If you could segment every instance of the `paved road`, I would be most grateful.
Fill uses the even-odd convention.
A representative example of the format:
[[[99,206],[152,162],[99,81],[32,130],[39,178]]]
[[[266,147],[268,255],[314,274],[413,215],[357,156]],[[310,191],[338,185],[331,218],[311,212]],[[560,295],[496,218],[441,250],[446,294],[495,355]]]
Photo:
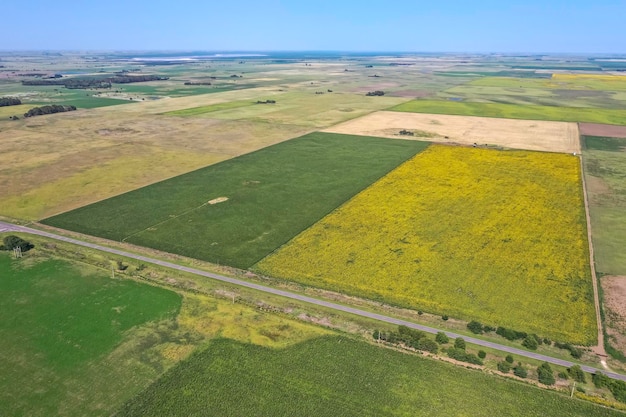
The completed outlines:
[[[33,234],[122,256],[201,276],[260,291],[340,311],[397,325],[402,325],[429,333],[435,334],[442,330],[407,321],[330,302],[282,290],[192,268],[164,261],[98,245],[31,228],[0,222],[0,231],[12,231]],[[519,356],[536,359],[550,363],[567,367],[574,365],[572,362],[535,353],[480,339],[445,331],[449,338],[463,337],[466,342],[485,347],[491,348]],[[580,367],[587,372],[594,373],[600,371],[612,378],[626,381],[626,376],[584,365]]]

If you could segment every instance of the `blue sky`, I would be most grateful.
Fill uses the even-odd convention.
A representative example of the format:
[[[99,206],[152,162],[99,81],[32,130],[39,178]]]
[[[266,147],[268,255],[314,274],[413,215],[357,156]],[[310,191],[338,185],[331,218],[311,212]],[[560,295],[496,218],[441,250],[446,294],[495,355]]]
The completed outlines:
[[[505,1],[390,1],[380,0],[340,1],[268,1],[228,0],[214,1],[110,0],[95,2],[89,0],[58,2],[31,0],[22,4],[4,8],[0,50],[244,50],[248,51],[279,50],[402,51],[447,52],[547,52],[626,53],[626,0],[612,1],[572,0],[568,1],[534,0],[509,2]]]

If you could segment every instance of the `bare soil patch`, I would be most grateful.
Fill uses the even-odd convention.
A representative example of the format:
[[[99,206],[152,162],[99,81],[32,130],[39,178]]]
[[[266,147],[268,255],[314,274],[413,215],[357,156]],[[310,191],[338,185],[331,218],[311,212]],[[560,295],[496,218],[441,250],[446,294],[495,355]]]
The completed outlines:
[[[208,204],[211,205],[212,205],[224,202],[228,200],[228,197],[219,197],[208,201]]]
[[[586,123],[579,123],[580,134],[584,135],[593,136],[609,137],[618,138],[626,138],[626,126],[608,125],[604,124]]]
[[[380,111],[328,128],[326,132],[432,141],[442,143],[473,144],[505,147],[509,148],[569,153],[580,152],[579,132],[576,123],[521,120],[465,116],[408,113]],[[398,134],[402,130],[428,132],[429,135],[406,136]]]
[[[610,340],[611,345],[622,352],[626,352],[626,276],[605,276],[600,279],[604,295],[604,302],[606,322],[605,327]]]

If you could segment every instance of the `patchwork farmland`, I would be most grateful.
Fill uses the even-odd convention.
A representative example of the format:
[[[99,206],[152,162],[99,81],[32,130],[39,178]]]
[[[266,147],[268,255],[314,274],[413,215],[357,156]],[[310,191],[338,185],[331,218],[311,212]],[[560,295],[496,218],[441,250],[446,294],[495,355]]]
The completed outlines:
[[[23,104],[0,108],[0,232],[0,247],[14,224],[55,230],[58,240],[32,236],[35,247],[21,258],[0,251],[0,306],[9,318],[0,325],[0,368],[9,370],[0,382],[0,415],[185,415],[210,411],[217,415],[368,415],[446,415],[462,413],[481,415],[610,415],[614,412],[590,403],[626,410],[626,358],[624,186],[626,61],[549,57],[420,55],[320,57],[314,54],[180,61],[138,61],[125,56],[93,60],[72,53],[24,57],[1,55],[0,94],[19,97]],[[95,90],[21,84],[25,80],[54,81],[57,70],[68,80],[139,71],[168,79]],[[394,318],[455,335],[447,341],[424,334],[424,344],[390,338]],[[23,118],[27,109],[56,102],[79,106],[76,112]],[[597,272],[602,323],[596,322],[591,264]],[[583,190],[587,191],[594,256],[589,258]],[[59,234],[110,248],[103,251],[63,242]],[[538,367],[544,359],[552,364],[553,385],[540,379]],[[556,393],[521,384],[520,380],[550,385]],[[46,74],[29,74],[25,68],[47,68]],[[569,362],[580,363],[582,376],[571,371]],[[350,308],[366,311],[371,315],[351,316]],[[301,296],[319,300],[320,304],[303,304]],[[439,361],[468,361],[455,368]],[[422,360],[413,349],[440,360]]]
[[[569,155],[513,151],[502,151],[433,145],[429,149],[413,158],[294,239],[278,251],[256,265],[258,271],[312,285],[363,296],[435,313],[504,326],[580,344],[594,344],[596,335],[592,285],[588,262],[586,232],[578,158]]]
[[[386,139],[321,133],[314,133],[215,165],[44,220],[45,224],[120,241],[133,243],[217,263],[244,268],[249,267],[401,163],[426,147],[426,143],[411,141],[391,141]]]
[[[578,127],[573,123],[502,119],[483,117],[475,117],[381,111],[336,125],[324,130],[328,132],[396,138],[408,138],[445,143],[453,143],[470,145],[476,143],[480,145],[531,150],[572,153],[580,153],[580,144]],[[402,131],[409,132],[411,136],[398,134]]]

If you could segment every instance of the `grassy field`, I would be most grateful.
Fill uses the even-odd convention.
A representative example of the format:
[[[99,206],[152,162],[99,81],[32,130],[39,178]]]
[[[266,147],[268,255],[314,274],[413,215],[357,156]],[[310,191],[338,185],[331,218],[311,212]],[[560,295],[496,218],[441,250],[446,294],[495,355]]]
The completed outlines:
[[[121,240],[217,263],[245,268],[249,267],[401,163],[426,147],[426,143],[323,133],[314,133],[196,171],[44,220],[45,224],[116,240]],[[228,200],[213,205],[209,202],[224,196]]]
[[[474,80],[470,84],[476,86],[507,87],[512,87],[542,89],[592,90],[598,90],[613,91],[626,90],[626,76],[601,75],[583,74],[553,74],[551,78],[524,78],[502,77],[486,77]]]
[[[595,321],[578,158],[569,155],[513,151],[501,151],[433,145],[377,182],[255,266],[261,273],[436,313],[507,327],[579,344],[594,344],[596,338]]]
[[[388,97],[365,97],[355,94],[315,95],[314,85],[301,91],[282,93],[275,89],[252,89],[159,100],[148,100],[138,103],[89,109],[13,121],[0,118],[0,216],[24,220],[37,220],[92,203],[221,161],[308,133],[317,127],[325,127],[400,103],[407,99]],[[270,99],[277,95],[282,97],[276,105],[258,105],[228,109],[229,104]],[[175,111],[191,112],[216,105],[223,109],[192,116],[163,116],[163,113]]]
[[[621,76],[580,74],[576,75],[564,74],[553,74],[552,77],[545,78],[511,77],[485,77],[477,78],[465,84],[453,87],[437,93],[437,97],[441,99],[450,99],[458,101],[503,104],[554,106],[558,107],[626,109],[626,102],[623,97],[626,90],[626,77]]]
[[[68,244],[25,235],[36,247],[18,261],[1,252],[0,255],[0,352],[0,416],[107,416],[155,380],[165,371],[186,357],[210,338],[219,337],[276,348],[282,348],[329,333],[325,329],[278,315],[261,312],[256,308],[202,294],[174,292],[124,279],[129,275],[148,274],[165,282],[184,282],[185,277],[148,266],[140,271],[132,262],[124,273],[117,271],[115,280],[111,279],[108,267],[115,264],[115,259],[96,251],[80,249]],[[62,260],[67,253],[81,262]]]
[[[5,317],[0,323],[0,366],[3,370],[0,380],[0,414],[13,416],[78,415],[87,412],[63,412],[66,408],[81,404],[81,398],[71,398],[78,393],[67,392],[66,388],[77,380],[88,381],[95,364],[107,362],[110,354],[125,338],[130,329],[150,322],[175,317],[180,307],[181,299],[176,293],[128,281],[113,281],[101,271],[87,267],[77,268],[61,260],[48,260],[29,265],[27,257],[21,262],[11,261],[7,255],[0,254],[0,316]],[[125,375],[131,381],[141,381],[147,372],[136,369],[137,376]],[[106,370],[101,376],[106,379]]]
[[[416,100],[398,105],[390,109],[395,111],[459,115],[520,119],[599,123],[607,124],[626,125],[626,115],[623,110],[611,109],[541,106],[484,103],[427,100]]]
[[[212,341],[205,350],[192,356],[124,406],[115,415],[119,417],[166,415],[171,416],[209,415],[216,416],[474,416],[525,416],[581,416],[585,417],[623,415],[618,412],[570,399],[566,396],[509,380],[505,380],[453,366],[335,336],[319,338],[282,350],[276,350],[220,339]]]
[[[196,116],[208,113],[224,110],[236,109],[253,105],[256,103],[252,101],[232,101],[234,102],[229,102],[210,105],[166,112],[165,115],[174,116]]]
[[[626,139],[583,136],[583,151],[591,217],[596,266],[597,271],[603,274],[626,275],[626,255],[623,250],[626,245]]]

